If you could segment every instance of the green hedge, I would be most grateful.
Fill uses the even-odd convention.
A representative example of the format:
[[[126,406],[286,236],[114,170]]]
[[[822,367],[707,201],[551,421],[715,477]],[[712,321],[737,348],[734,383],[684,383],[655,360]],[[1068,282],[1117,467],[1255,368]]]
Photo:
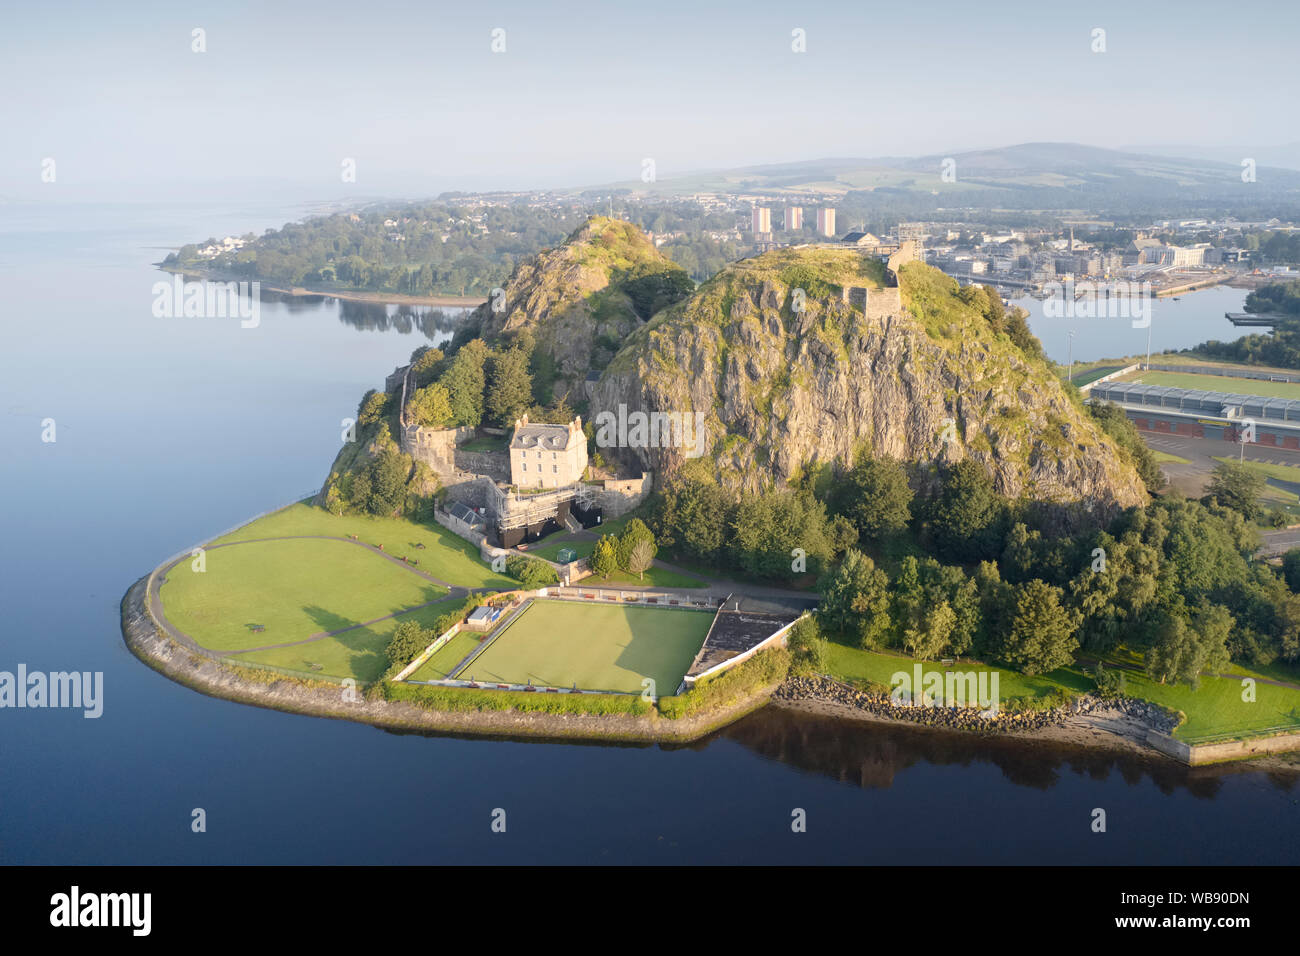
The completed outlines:
[[[646,716],[654,711],[651,704],[634,695],[581,694],[494,690],[433,686],[389,682],[384,684],[385,700],[407,702],[432,710],[454,712],[511,711],[558,714],[580,714]]]
[[[741,664],[715,677],[701,682],[684,694],[660,697],[657,704],[662,715],[670,719],[678,719],[695,716],[734,705],[764,688],[784,680],[790,668],[791,656],[787,650],[778,647],[763,651]]]

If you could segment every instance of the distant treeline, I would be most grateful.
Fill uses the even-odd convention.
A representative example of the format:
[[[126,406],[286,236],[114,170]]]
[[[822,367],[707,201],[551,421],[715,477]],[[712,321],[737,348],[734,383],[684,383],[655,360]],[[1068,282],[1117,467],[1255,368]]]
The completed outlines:
[[[443,201],[371,209],[360,213],[337,213],[286,225],[215,256],[200,256],[200,250],[219,241],[187,245],[166,257],[165,265],[183,268],[211,268],[242,277],[293,286],[356,291],[388,292],[416,296],[443,295],[487,296],[493,287],[502,286],[520,260],[557,245],[592,213],[605,211],[579,199],[567,205],[535,206],[523,199],[510,205],[480,206]],[[728,263],[753,253],[752,245],[709,236],[735,230],[736,216],[727,213],[705,212],[694,202],[667,201],[654,204],[635,204],[615,211],[655,234],[685,233],[664,243],[662,250],[699,282],[711,276]]]

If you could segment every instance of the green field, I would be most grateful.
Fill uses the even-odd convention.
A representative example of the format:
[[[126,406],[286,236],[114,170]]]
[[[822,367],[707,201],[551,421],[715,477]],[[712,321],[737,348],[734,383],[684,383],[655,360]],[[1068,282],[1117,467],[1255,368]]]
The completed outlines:
[[[1188,459],[1152,448],[1150,453],[1154,461],[1159,464],[1191,464]]]
[[[1290,399],[1300,399],[1300,383],[1280,382],[1204,374],[1155,371],[1145,371],[1127,381],[1156,386],[1168,386],[1265,397],[1276,397]]]
[[[399,623],[413,620],[427,628],[433,627],[439,618],[458,605],[457,601],[445,600],[368,627],[358,628],[336,636],[320,638],[306,643],[232,655],[231,660],[251,664],[263,664],[326,677],[352,678],[363,684],[379,679],[389,665],[384,649]]]
[[[826,647],[826,671],[832,676],[845,681],[864,680],[890,687],[892,674],[902,671],[911,674],[915,659],[904,655],[864,650],[834,641],[828,641]],[[1093,682],[1080,674],[1063,669],[1036,677],[1029,677],[1015,671],[972,661],[963,660],[954,665],[955,670],[998,673],[999,694],[1004,700],[1012,698],[1036,698],[1056,691],[1065,690],[1080,693],[1093,688]],[[921,662],[925,671],[947,669],[939,662]]]
[[[254,521],[213,543],[301,535],[319,535],[346,538],[355,533],[361,542],[383,546],[385,552],[399,557],[407,556],[418,561],[420,570],[449,583],[468,586],[507,589],[519,586],[517,581],[495,573],[481,559],[477,548],[435,523],[422,524],[403,519],[358,515],[336,516],[323,509],[304,503],[298,503]]]
[[[1261,673],[1233,665],[1230,677],[1202,676],[1200,689],[1194,690],[1187,684],[1159,684],[1141,672],[1142,656],[1123,646],[1105,657],[1107,667],[1124,667],[1125,695],[1141,698],[1187,715],[1172,736],[1191,744],[1209,737],[1247,735],[1280,727],[1300,728],[1300,688],[1276,686],[1258,682],[1254,703],[1241,700],[1241,677],[1295,681],[1297,676],[1286,668]],[[1095,689],[1095,683],[1082,665],[1065,667],[1044,675],[1028,677],[1012,670],[961,660],[955,669],[999,673],[999,692],[1003,699],[1040,697],[1059,689],[1082,694]],[[866,680],[890,687],[892,675],[899,671],[911,672],[915,659],[903,655],[863,650],[828,640],[826,647],[826,672],[845,681]],[[923,662],[925,670],[942,669],[942,664]]]
[[[409,676],[410,681],[439,680],[448,678],[457,664],[467,656],[480,642],[483,635],[469,631],[462,631],[454,636]]]
[[[350,542],[323,538],[249,542],[206,550],[206,571],[196,573],[187,557],[169,571],[160,591],[165,613],[170,622],[206,648],[227,651],[297,641],[319,633],[340,630],[442,599],[448,592],[412,572]]]
[[[674,694],[708,632],[714,614],[710,612],[542,600],[536,600],[506,628],[457,676],[483,682],[512,683],[640,693],[645,676],[655,680],[655,694]]]

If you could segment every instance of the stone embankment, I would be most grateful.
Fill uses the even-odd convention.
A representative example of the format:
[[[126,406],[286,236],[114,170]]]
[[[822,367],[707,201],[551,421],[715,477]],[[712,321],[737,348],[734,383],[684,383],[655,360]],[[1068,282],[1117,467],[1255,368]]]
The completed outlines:
[[[1052,709],[987,712],[974,707],[918,706],[895,702],[888,694],[861,690],[827,677],[791,677],[773,695],[773,699],[789,701],[816,700],[852,707],[879,717],[947,729],[983,732],[1018,732],[1039,730],[1064,725],[1069,719],[1101,710],[1118,711],[1162,733],[1170,733],[1176,721],[1162,710],[1147,702],[1130,698],[1102,699],[1092,695],[1081,696],[1068,705]]]

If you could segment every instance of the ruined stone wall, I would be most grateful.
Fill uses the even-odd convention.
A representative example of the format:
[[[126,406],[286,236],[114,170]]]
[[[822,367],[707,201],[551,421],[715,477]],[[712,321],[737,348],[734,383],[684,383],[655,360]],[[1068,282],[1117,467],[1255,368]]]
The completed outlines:
[[[401,431],[400,446],[402,451],[427,464],[441,478],[456,471],[456,447],[474,437],[474,429],[467,426],[448,429],[439,429],[408,425]]]
[[[507,452],[468,452],[458,448],[454,451],[454,466],[458,471],[482,475],[498,480],[510,481],[510,467]]]
[[[604,487],[597,492],[596,499],[606,521],[616,518],[632,510],[645,500],[652,489],[652,476],[648,473],[644,473],[637,479],[609,479],[604,482]]]

